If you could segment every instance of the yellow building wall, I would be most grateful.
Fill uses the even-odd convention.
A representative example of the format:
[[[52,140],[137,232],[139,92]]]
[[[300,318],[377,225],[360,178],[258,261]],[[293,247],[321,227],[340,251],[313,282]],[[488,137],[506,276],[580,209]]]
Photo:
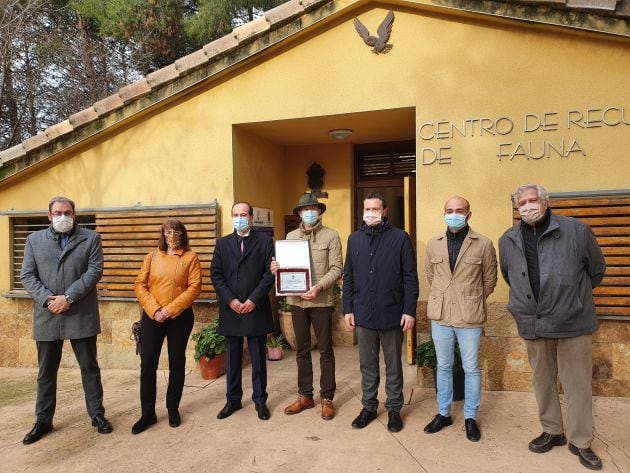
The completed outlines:
[[[282,215],[289,215],[297,204],[301,195],[305,192],[310,192],[306,171],[315,162],[322,166],[325,170],[323,190],[328,193],[328,197],[318,199],[328,207],[322,218],[323,224],[338,231],[344,249],[349,235],[352,230],[351,226],[352,196],[352,146],[348,142],[339,144],[302,146],[291,146],[286,148],[286,156],[284,166],[286,178],[284,182],[284,195]]]
[[[277,213],[282,205],[284,195],[282,184],[285,179],[286,172],[283,165],[284,161],[284,148],[265,139],[243,130],[238,127],[234,127],[234,141],[233,145],[234,155],[234,201],[243,200],[249,202],[255,207],[270,208],[274,211],[274,237],[283,234],[283,223],[282,216]],[[223,211],[225,224],[222,230],[223,235],[230,234],[233,230],[230,213],[232,202],[228,199],[224,204]]]

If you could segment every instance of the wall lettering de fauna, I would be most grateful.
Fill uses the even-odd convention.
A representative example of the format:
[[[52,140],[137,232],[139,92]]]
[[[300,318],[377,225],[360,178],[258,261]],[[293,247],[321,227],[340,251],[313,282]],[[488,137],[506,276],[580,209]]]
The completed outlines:
[[[452,146],[455,140],[474,139],[486,136],[498,138],[496,158],[500,161],[519,159],[568,158],[574,156],[587,156],[587,151],[572,132],[579,129],[595,129],[605,127],[630,126],[630,110],[626,111],[623,106],[611,106],[606,108],[573,109],[562,112],[525,113],[522,117],[514,118],[508,116],[467,118],[457,122],[446,120],[431,121],[420,123],[418,130],[419,155],[422,165],[450,164],[455,157]],[[535,139],[518,141],[510,140],[510,135],[517,132],[530,133],[538,132]]]

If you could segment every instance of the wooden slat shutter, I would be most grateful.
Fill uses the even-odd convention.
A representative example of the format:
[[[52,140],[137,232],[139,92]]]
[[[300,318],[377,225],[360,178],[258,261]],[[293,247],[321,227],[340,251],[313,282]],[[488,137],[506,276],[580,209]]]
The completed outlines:
[[[556,214],[573,217],[578,219],[589,225],[596,236],[606,260],[607,268],[605,277],[601,285],[594,289],[594,297],[597,315],[609,317],[630,317],[630,195],[610,195],[569,198],[555,198],[551,197],[550,206]],[[515,208],[514,214],[515,220],[519,219],[518,212]]]
[[[102,236],[105,263],[103,277],[98,287],[100,297],[134,298],[133,283],[140,269],[145,255],[157,248],[161,226],[167,218],[176,218],[185,225],[188,233],[190,248],[197,253],[201,261],[202,271],[202,292],[198,299],[215,300],[216,296],[210,280],[210,264],[217,236],[217,220],[216,207],[206,208],[179,208],[166,210],[106,211],[95,213],[96,229]]]

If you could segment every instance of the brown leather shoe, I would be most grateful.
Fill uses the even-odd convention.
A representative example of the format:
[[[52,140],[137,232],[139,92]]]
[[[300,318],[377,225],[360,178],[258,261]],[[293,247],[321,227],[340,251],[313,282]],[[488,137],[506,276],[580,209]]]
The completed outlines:
[[[303,410],[312,408],[315,406],[313,398],[299,394],[296,401],[285,408],[284,412],[288,415],[291,415],[299,413]]]
[[[321,398],[321,415],[322,419],[327,420],[332,420],[335,415],[335,408],[334,408],[332,399]]]

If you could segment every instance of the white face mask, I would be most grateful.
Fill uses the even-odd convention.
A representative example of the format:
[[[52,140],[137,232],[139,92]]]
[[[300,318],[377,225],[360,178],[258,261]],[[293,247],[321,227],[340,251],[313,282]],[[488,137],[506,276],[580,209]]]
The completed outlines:
[[[55,231],[59,233],[67,233],[72,230],[74,225],[74,221],[72,217],[61,215],[59,216],[55,216],[52,221],[52,225]]]
[[[374,226],[378,225],[382,223],[382,213],[373,211],[367,211],[369,212],[364,212],[363,219],[365,223],[369,226]]]
[[[542,219],[544,215],[542,209],[542,204],[539,202],[534,202],[530,203],[526,203],[518,208],[520,216],[525,223],[531,225]]]

